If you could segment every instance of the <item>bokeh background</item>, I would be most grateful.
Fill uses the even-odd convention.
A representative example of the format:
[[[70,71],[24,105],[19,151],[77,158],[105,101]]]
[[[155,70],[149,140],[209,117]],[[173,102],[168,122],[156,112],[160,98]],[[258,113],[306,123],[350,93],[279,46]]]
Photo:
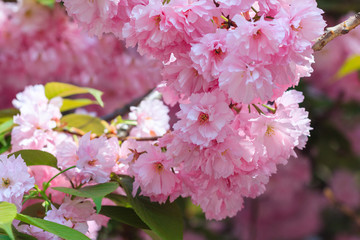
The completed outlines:
[[[298,152],[298,158],[293,158],[272,177],[265,194],[257,199],[248,199],[243,210],[234,218],[219,222],[206,220],[201,210],[186,199],[176,200],[184,212],[185,232],[184,239],[190,240],[215,239],[235,240],[239,239],[250,240],[329,240],[360,240],[360,69],[343,77],[336,75],[347,60],[360,55],[360,27],[350,33],[331,42],[322,51],[315,54],[314,71],[311,78],[303,79],[297,89],[304,92],[305,98],[303,105],[309,113],[313,130],[306,148],[303,152]],[[22,91],[25,86],[53,81],[65,82],[99,89],[104,92],[105,109],[96,106],[86,109],[102,117],[142,96],[155,87],[161,80],[161,62],[138,55],[135,49],[126,49],[123,43],[110,34],[100,39],[90,37],[79,29],[66,14],[60,3],[52,9],[38,4],[33,0],[24,0],[20,8],[16,1],[0,1],[0,108],[12,108],[11,102],[17,92]],[[319,0],[318,4],[325,12],[324,17],[330,26],[337,24],[353,14],[360,11],[360,0]],[[117,222],[111,221],[108,228],[100,231],[99,239],[151,239],[146,233]]]

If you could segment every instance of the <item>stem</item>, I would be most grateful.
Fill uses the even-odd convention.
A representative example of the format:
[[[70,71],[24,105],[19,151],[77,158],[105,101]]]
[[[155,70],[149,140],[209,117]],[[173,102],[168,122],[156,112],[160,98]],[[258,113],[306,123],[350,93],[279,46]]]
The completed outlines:
[[[259,114],[261,114],[265,115],[263,111],[257,106],[254,104],[251,105],[256,109]]]
[[[51,181],[55,179],[56,177],[65,172],[76,167],[77,166],[73,166],[71,167],[70,167],[62,171],[61,171],[50,179],[47,183],[49,185]]]
[[[262,104],[262,106],[266,108],[272,112],[272,113],[276,113],[276,109],[266,105],[267,104]]]

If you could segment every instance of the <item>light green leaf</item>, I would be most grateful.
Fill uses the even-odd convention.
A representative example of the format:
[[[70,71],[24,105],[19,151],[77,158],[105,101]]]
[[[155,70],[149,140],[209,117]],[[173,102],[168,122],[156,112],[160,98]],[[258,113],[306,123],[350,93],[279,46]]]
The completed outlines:
[[[7,202],[0,202],[0,228],[4,230],[8,235],[10,239],[15,239],[12,229],[12,223],[15,218],[17,213],[17,209],[15,205]]]
[[[53,8],[55,3],[55,0],[37,0],[37,2],[43,5],[48,7]]]
[[[0,124],[0,135],[1,135],[5,133],[10,132],[13,127],[14,123],[13,125],[13,121],[14,120],[10,119],[9,120],[4,122]]]
[[[27,166],[40,165],[45,165],[57,168],[57,161],[56,157],[49,153],[44,151],[36,150],[20,150],[9,155],[8,157],[14,155],[17,157],[21,154],[22,159],[24,160]]]
[[[45,85],[45,92],[47,99],[51,99],[55,97],[65,97],[80,94],[84,94],[88,93],[94,96],[94,97],[99,105],[103,107],[104,105],[102,100],[101,97],[103,93],[100,91],[95,89],[79,87],[71,84],[56,82],[50,82]]]
[[[119,206],[103,206],[101,212],[100,210],[100,214],[104,215],[111,218],[113,220],[132,226],[137,228],[146,229],[150,229],[139,217],[135,212],[133,209]]]
[[[138,196],[134,198],[132,196],[132,186],[133,180],[129,177],[122,177],[121,180],[121,184],[124,189],[125,190],[133,208],[137,215],[160,237],[165,240],[179,240],[183,239],[183,221],[181,212],[179,208],[175,203],[171,203],[159,204],[155,202],[151,202],[148,198]]]
[[[346,61],[337,73],[336,76],[337,79],[341,78],[347,75],[357,71],[360,70],[360,55],[354,55],[346,60]]]
[[[110,193],[111,193],[116,190],[119,186],[117,183],[113,182],[106,182],[108,183],[104,183],[96,185],[88,186],[78,189],[69,188],[61,187],[54,187],[53,189],[64,193],[76,196],[88,198],[98,198],[103,197]]]
[[[102,120],[98,118],[87,115],[79,114],[70,114],[61,118],[61,123],[65,124],[68,127],[73,127],[81,130],[86,133],[87,132],[91,131],[91,132],[96,134],[97,135],[101,135],[104,133],[105,127],[102,123]]]
[[[15,218],[16,219],[23,222],[40,228],[46,231],[54,234],[60,237],[61,238],[68,240],[89,240],[89,238],[83,234],[73,229],[66,226],[62,225],[49,221],[24,215],[22,214],[17,214]]]
[[[0,110],[0,123],[2,123],[13,119],[13,116],[17,115],[18,113],[19,115],[19,110],[14,108],[9,108],[11,109],[6,109]]]
[[[63,101],[60,111],[61,109],[61,113],[62,112],[74,109],[81,107],[87,106],[92,104],[96,104],[98,102],[95,102],[89,99],[63,99]]]

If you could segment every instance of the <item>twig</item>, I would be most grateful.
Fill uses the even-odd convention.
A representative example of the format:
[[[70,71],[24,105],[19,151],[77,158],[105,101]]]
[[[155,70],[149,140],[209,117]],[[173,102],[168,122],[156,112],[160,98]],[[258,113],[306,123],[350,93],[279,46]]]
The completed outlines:
[[[352,16],[345,21],[333,27],[328,27],[323,35],[317,39],[315,43],[312,47],[314,51],[319,51],[332,40],[339,36],[346,34],[355,28],[360,25],[360,12],[359,12]]]
[[[104,121],[109,121],[115,118],[120,115],[121,116],[123,116],[129,112],[130,112],[130,107],[132,106],[136,106],[140,104],[140,102],[153,92],[154,89],[152,89],[142,96],[133,100],[132,101],[121,108],[119,109],[117,109],[113,112],[107,115],[101,117],[101,119],[106,120]]]
[[[329,201],[335,206],[344,214],[354,220],[354,221],[359,228],[360,226],[360,218],[353,209],[352,209],[348,206],[337,201],[334,195],[334,194],[330,188],[325,188],[324,190],[324,194]]]

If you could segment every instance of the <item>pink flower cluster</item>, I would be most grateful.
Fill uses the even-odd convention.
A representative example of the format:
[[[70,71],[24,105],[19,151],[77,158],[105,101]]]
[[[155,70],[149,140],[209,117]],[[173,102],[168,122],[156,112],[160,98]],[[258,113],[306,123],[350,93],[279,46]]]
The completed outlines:
[[[243,197],[256,197],[264,191],[270,175],[276,172],[276,164],[285,164],[290,156],[295,155],[294,148],[303,149],[311,128],[307,112],[298,105],[304,100],[300,92],[292,91],[284,93],[287,88],[297,85],[300,77],[309,76],[313,59],[312,43],[323,31],[325,24],[314,0],[298,1],[291,0],[277,1],[254,0],[240,1],[172,0],[168,1],[152,0],[139,2],[104,0],[87,3],[64,0],[68,12],[82,26],[90,32],[98,35],[110,31],[126,41],[127,46],[138,46],[139,53],[149,55],[164,61],[163,82],[159,88],[168,104],[173,105],[180,102],[179,120],[173,127],[174,131],[165,135],[159,142],[150,144],[123,142],[121,157],[124,163],[129,163],[129,173],[135,177],[134,192],[140,187],[142,194],[162,203],[169,197],[172,201],[178,196],[191,197],[194,203],[200,204],[208,218],[220,219],[235,215],[242,207]],[[108,30],[114,21],[122,21],[115,30]],[[99,25],[104,26],[100,32],[96,30]],[[123,5],[126,13],[118,10]],[[142,119],[139,115],[135,119]]]
[[[111,112],[115,109],[121,107],[134,98],[139,97],[156,86],[161,79],[160,68],[162,62],[140,56],[135,49],[126,49],[123,42],[119,41],[116,37],[110,34],[104,35],[102,39],[93,38],[82,32],[80,28],[66,14],[63,7],[56,4],[53,9],[38,4],[36,0],[25,0],[14,3],[0,1],[0,70],[1,80],[0,93],[1,107],[9,107],[8,103],[14,98],[15,94],[28,85],[41,84],[51,81],[66,82],[98,89],[104,92],[105,109],[95,108],[100,112]],[[96,1],[82,1],[86,5]],[[72,3],[77,1],[68,1]]]

